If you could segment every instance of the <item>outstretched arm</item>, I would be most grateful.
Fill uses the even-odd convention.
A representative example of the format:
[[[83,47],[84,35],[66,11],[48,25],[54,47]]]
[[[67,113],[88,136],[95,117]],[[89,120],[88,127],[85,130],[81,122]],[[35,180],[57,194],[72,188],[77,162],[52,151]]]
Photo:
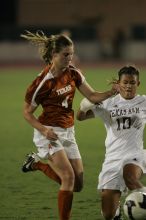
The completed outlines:
[[[118,84],[115,82],[113,82],[111,90],[104,92],[99,92],[95,91],[86,81],[79,87],[79,90],[90,102],[95,103],[99,103],[114,95],[118,93]]]

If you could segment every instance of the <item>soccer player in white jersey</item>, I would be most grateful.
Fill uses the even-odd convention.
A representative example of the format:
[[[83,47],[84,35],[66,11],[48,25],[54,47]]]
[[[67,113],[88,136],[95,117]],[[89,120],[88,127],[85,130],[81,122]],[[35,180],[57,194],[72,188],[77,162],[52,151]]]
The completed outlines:
[[[119,70],[118,74],[119,78],[117,82],[119,85],[119,93],[114,97],[108,99],[99,104],[93,104],[85,98],[81,101],[80,108],[77,114],[77,119],[80,121],[98,116],[102,118],[107,132],[105,143],[106,149],[105,158],[99,178],[98,189],[101,190],[102,207],[102,211],[103,215],[106,220],[121,220],[122,218],[118,213],[120,197],[122,192],[127,188],[130,190],[146,191],[144,186],[140,181],[141,176],[145,171],[146,165],[144,155],[146,155],[143,144],[143,134],[146,121],[146,95],[137,95],[137,89],[140,84],[139,77],[139,71],[133,66],[125,66]]]

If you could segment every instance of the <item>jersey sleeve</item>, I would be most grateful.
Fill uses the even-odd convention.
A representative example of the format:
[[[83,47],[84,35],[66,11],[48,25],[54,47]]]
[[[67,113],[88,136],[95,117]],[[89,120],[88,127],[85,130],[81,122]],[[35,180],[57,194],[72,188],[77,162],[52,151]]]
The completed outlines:
[[[41,87],[43,84],[47,74],[49,72],[50,66],[49,64],[48,66],[47,66],[40,72],[36,78],[30,85],[27,89],[26,92],[25,97],[25,101],[29,104],[33,106],[38,106],[40,103],[40,99],[39,92],[37,92],[41,90]]]
[[[79,77],[78,75],[79,79],[80,80],[78,80],[76,85],[77,85],[78,88],[82,83],[83,85],[83,83],[85,80],[85,78],[81,72],[78,72]]]
[[[39,105],[39,101],[36,97],[34,101],[33,98],[33,97],[37,88],[39,84],[39,78],[40,77],[36,78],[28,88],[27,88],[25,96],[25,100],[27,103],[32,105],[35,106]]]
[[[37,77],[30,85],[27,89],[26,92],[25,97],[25,101],[29,104],[30,104],[34,106],[36,106],[40,104],[39,96],[38,95],[34,95],[36,94],[40,84],[43,80],[44,79],[46,74],[46,70],[43,70]]]

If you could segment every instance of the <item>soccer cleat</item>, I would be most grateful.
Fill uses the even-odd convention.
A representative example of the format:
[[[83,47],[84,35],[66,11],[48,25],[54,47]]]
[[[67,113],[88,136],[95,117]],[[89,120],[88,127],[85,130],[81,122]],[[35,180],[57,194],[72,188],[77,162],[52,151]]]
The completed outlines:
[[[39,160],[39,156],[38,158],[37,154],[33,153],[31,153],[27,155],[26,158],[26,159],[22,166],[22,171],[25,172],[34,171],[32,167],[32,166],[34,162],[38,162]]]

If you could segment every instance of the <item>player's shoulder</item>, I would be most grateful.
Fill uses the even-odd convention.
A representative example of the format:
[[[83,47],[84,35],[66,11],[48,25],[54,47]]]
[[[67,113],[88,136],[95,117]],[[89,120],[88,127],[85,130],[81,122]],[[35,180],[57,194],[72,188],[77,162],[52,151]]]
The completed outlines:
[[[54,77],[50,71],[50,66],[47,66],[38,74],[37,79],[38,81],[42,81],[43,80],[44,81],[49,80],[53,78],[54,78]]]
[[[49,69],[50,71],[50,68],[48,66],[44,68],[35,78],[32,82],[30,86],[38,87],[40,83],[41,84],[44,84],[44,82],[51,79],[52,77],[53,79],[53,75],[50,73]]]
[[[79,81],[80,83],[78,84],[82,84],[85,80],[85,77],[80,69],[79,69],[72,65],[69,66],[69,71],[71,75],[72,79],[76,80],[74,81]]]
[[[49,65],[45,67],[44,67],[42,71],[38,74],[38,77],[43,77],[48,74],[49,70],[50,70],[50,66]]]
[[[139,103],[140,102],[141,103],[145,103],[146,101],[146,95],[138,95],[135,97],[135,101]]]
[[[69,65],[69,70],[74,73],[82,74],[82,71],[78,68],[73,65]]]
[[[120,95],[119,94],[115,96],[109,98],[104,101],[103,100],[103,105],[106,109],[107,105],[108,107],[114,105],[114,104],[119,102],[120,100]]]
[[[146,95],[138,95],[140,98],[146,100]]]

